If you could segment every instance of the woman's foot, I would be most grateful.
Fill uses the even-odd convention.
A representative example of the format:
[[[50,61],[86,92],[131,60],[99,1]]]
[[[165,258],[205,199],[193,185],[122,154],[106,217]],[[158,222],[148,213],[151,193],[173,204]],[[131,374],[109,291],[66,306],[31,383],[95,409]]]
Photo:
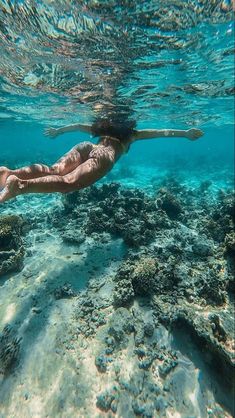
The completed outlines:
[[[21,183],[22,183],[19,178],[14,175],[9,175],[9,176],[6,181],[4,189],[0,193],[0,203],[2,203],[15,197],[19,194],[21,193],[22,186]]]
[[[3,188],[4,189],[7,179],[9,176],[11,172],[7,167],[1,166],[0,169],[0,192]]]

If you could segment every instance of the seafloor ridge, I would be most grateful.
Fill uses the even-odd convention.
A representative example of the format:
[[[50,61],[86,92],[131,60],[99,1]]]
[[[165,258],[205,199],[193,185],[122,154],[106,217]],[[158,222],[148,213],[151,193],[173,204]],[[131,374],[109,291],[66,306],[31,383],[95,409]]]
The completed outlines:
[[[235,244],[234,225],[234,196],[231,190],[212,191],[210,180],[193,187],[166,176],[151,194],[139,188],[126,188],[117,183],[105,184],[61,197],[35,196],[21,197],[1,207],[0,226],[1,321],[0,350],[1,379],[0,384],[0,417],[107,417],[117,416],[126,418],[137,417],[228,417],[233,415],[234,364],[233,319],[234,285],[233,281]]]

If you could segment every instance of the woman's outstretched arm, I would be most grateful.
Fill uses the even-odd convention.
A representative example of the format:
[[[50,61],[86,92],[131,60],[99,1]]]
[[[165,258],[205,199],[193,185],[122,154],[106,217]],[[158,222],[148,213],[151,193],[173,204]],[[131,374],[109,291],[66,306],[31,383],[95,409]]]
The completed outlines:
[[[91,126],[87,125],[77,124],[72,124],[74,125],[69,125],[62,127],[58,128],[54,128],[48,127],[50,128],[45,129],[44,133],[45,135],[50,137],[53,138],[57,137],[57,136],[68,132],[83,131],[81,132],[91,133],[92,131]]]
[[[191,128],[193,129],[185,130],[166,129],[158,130],[151,129],[143,130],[136,130],[132,137],[133,141],[145,139],[155,138],[168,137],[184,137],[191,140],[195,140],[202,136],[205,133],[199,129]]]

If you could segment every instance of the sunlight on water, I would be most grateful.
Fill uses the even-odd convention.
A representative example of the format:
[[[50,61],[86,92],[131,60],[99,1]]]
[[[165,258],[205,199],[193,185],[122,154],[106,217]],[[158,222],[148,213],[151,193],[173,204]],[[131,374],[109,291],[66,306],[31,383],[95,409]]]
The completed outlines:
[[[233,49],[232,1],[202,1],[163,1],[158,2],[114,1],[36,1],[32,0],[22,1],[0,0],[0,46],[1,50],[0,63],[0,120],[11,117],[20,120],[28,120],[49,121],[48,116],[58,124],[71,122],[79,116],[79,121],[88,122],[96,115],[111,115],[115,112],[155,124],[156,112],[161,123],[167,121],[181,123],[188,125],[222,125],[232,123],[233,98]]]

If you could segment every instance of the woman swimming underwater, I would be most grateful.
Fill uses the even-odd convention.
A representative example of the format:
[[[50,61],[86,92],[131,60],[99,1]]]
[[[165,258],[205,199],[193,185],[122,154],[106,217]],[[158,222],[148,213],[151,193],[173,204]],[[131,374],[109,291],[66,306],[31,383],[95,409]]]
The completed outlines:
[[[164,130],[134,130],[135,123],[131,121],[125,121],[125,123],[115,122],[110,122],[107,118],[94,123],[92,126],[76,124],[58,128],[47,128],[44,134],[53,138],[61,134],[69,132],[80,131],[89,133],[99,138],[96,145],[91,142],[82,142],[74,147],[53,165],[49,166],[41,164],[36,164],[18,169],[12,170],[6,167],[0,167],[0,187],[2,190],[0,193],[0,203],[4,202],[20,194],[35,193],[55,193],[53,192],[67,193],[88,187],[106,175],[113,167],[119,158],[129,150],[131,144],[138,140],[165,137],[184,137],[192,141],[197,139],[203,135],[202,131],[198,129],[180,130],[162,129]]]

